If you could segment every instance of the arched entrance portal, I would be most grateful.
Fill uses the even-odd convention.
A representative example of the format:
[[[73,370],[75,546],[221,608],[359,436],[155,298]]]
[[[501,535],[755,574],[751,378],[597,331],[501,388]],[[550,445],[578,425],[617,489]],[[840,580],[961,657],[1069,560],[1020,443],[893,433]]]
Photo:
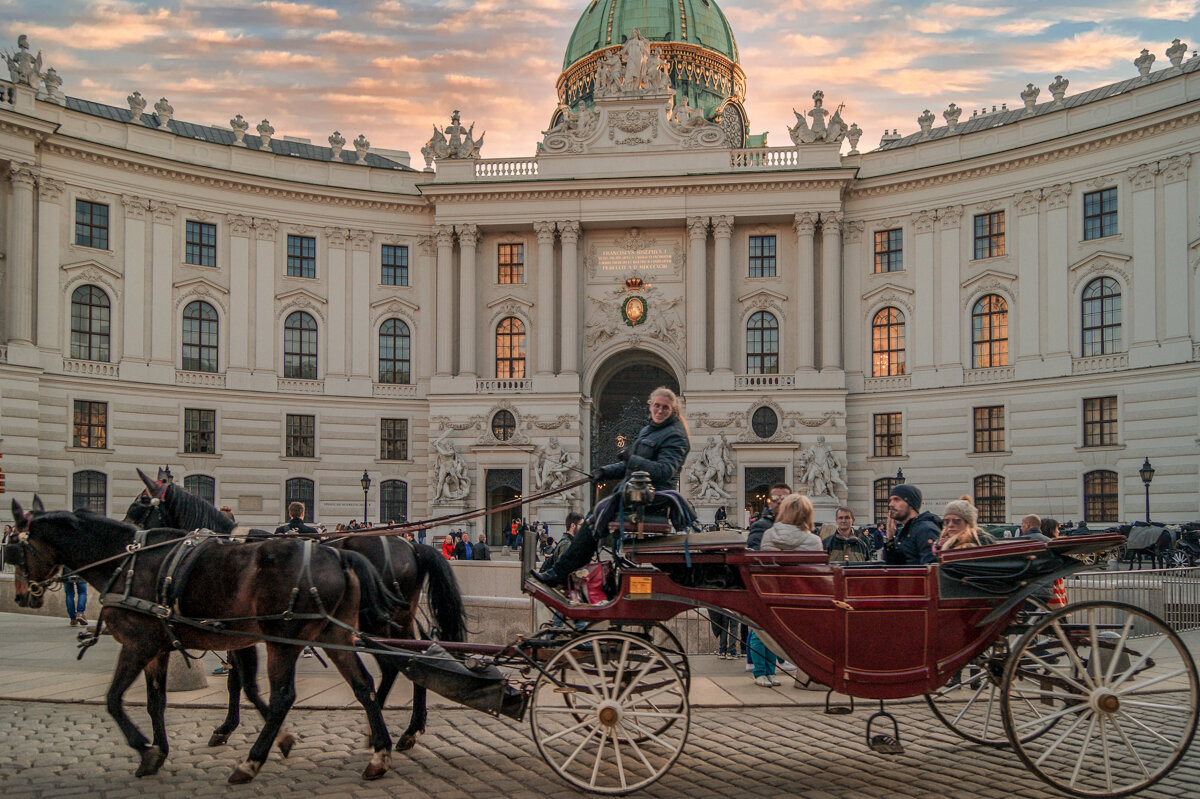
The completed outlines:
[[[592,468],[615,462],[620,448],[632,442],[641,428],[648,420],[647,401],[651,390],[664,385],[679,394],[679,382],[665,361],[652,353],[640,350],[633,350],[613,356],[598,371],[593,381],[592,434],[590,453]],[[602,487],[602,493],[611,490],[611,486]]]

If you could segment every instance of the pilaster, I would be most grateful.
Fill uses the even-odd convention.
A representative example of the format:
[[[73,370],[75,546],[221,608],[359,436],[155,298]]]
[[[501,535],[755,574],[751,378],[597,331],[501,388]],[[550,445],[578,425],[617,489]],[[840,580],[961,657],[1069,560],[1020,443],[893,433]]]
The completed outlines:
[[[816,365],[815,348],[815,259],[814,234],[816,223],[816,215],[809,212],[796,213],[793,225],[797,240],[796,289],[798,307],[796,331],[797,339],[797,373],[814,371]]]
[[[437,252],[436,283],[437,304],[434,330],[441,332],[436,339],[436,375],[440,377],[448,377],[452,375],[453,364],[454,328],[453,263],[453,231],[448,225],[438,225],[433,229]]]
[[[476,354],[478,307],[477,303],[478,297],[477,283],[478,267],[477,254],[478,228],[474,223],[456,226],[460,248],[460,276],[459,307],[464,323],[460,331],[459,352],[459,374],[473,377],[478,373]]]
[[[581,326],[582,310],[580,306],[578,245],[580,233],[580,222],[572,220],[557,222],[562,250],[562,285],[561,289],[562,337],[562,348],[560,364],[561,374],[578,374],[580,358],[579,343],[579,330]]]
[[[687,221],[689,244],[688,260],[686,266],[686,320],[688,332],[686,348],[686,364],[689,373],[707,371],[707,330],[706,274],[708,222],[708,217],[689,217]]]
[[[554,255],[553,251],[555,230],[554,223],[547,221],[539,221],[532,223],[537,236],[538,252],[537,274],[538,276],[536,313],[539,330],[535,340],[536,354],[536,375],[553,375],[554,363],[554,332],[556,328],[554,321]]]
[[[842,213],[835,211],[828,211],[821,214],[822,237],[823,241],[821,277],[822,315],[821,323],[822,343],[821,371],[840,371],[843,365],[841,348],[842,340],[841,290],[842,286],[842,244],[841,235]]]
[[[714,248],[713,322],[712,327],[714,339],[714,372],[732,373],[732,339],[738,332],[734,330],[731,322],[734,297],[731,260],[731,239],[734,222],[734,216],[717,216],[712,218]]]

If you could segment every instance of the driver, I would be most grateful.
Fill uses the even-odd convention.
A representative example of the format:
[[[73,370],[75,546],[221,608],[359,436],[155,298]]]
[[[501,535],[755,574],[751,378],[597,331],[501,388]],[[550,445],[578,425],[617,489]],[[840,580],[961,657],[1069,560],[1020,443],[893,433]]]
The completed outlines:
[[[598,503],[573,539],[569,548],[558,557],[551,568],[541,572],[531,572],[534,578],[548,585],[561,587],[572,572],[587,564],[598,549],[599,539],[605,534],[619,507],[618,501],[629,477],[636,471],[648,471],[655,489],[675,489],[684,462],[690,449],[687,426],[681,414],[681,400],[670,388],[658,387],[649,396],[650,422],[642,428],[631,446],[620,451],[620,461],[595,469],[591,475],[593,482],[621,478],[611,495]]]

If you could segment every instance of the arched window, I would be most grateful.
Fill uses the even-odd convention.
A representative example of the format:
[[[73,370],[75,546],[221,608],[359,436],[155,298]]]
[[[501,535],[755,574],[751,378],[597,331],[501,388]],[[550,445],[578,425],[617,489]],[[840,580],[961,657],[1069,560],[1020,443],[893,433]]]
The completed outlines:
[[[506,317],[499,322],[496,331],[496,378],[518,379],[525,377],[525,329],[523,323],[515,317]]]
[[[769,439],[778,431],[779,421],[778,416],[772,408],[764,405],[759,407],[753,412],[751,421],[752,429],[757,437],[763,439]]]
[[[209,303],[201,301],[192,301],[184,308],[182,335],[182,367],[183,371],[218,372],[218,335],[219,323],[216,311]]]
[[[314,483],[311,479],[303,478],[289,478],[285,484],[284,510],[292,502],[301,502],[305,507],[306,514],[304,518],[308,521],[314,521],[315,489]]]
[[[1115,353],[1121,349],[1121,291],[1117,281],[1109,277],[1101,277],[1089,282],[1082,293],[1082,356],[1086,357]]]
[[[411,338],[409,326],[400,319],[388,319],[381,325],[379,333],[379,383],[390,384],[411,384]]]
[[[978,521],[982,524],[1004,524],[1006,519],[1005,478],[1000,475],[981,475],[974,479],[974,492],[975,503],[978,510]]]
[[[1009,339],[1008,334],[1008,307],[1006,301],[999,295],[989,294],[977,301],[972,309],[972,368],[987,368],[1008,366]]]
[[[306,312],[296,311],[286,317],[284,331],[284,378],[307,379],[317,379],[317,326],[312,316]]]
[[[1119,513],[1118,488],[1118,476],[1116,472],[1104,470],[1097,470],[1084,474],[1084,522],[1117,522]]]
[[[72,504],[73,510],[88,510],[101,515],[106,514],[106,492],[107,478],[104,473],[90,470],[75,472],[72,479]]]
[[[902,482],[896,477],[886,477],[875,480],[873,484],[874,516],[875,523],[886,522],[888,518],[888,512],[889,500],[892,489]]]
[[[516,429],[516,422],[515,418],[511,412],[505,409],[501,409],[492,417],[491,429],[494,437],[500,441],[509,441],[513,436]]]
[[[215,478],[205,475],[186,475],[183,482],[183,487],[185,491],[203,500],[212,505],[216,505],[215,482]]]
[[[747,374],[779,374],[779,328],[775,315],[765,311],[760,311],[753,314],[748,321],[746,333]]]
[[[402,480],[386,480],[381,484],[380,505],[380,521],[385,523],[392,522],[403,522],[407,520],[408,508],[408,485]]]
[[[108,296],[100,289],[91,285],[77,287],[71,296],[71,327],[70,358],[104,362],[110,361],[110,326],[111,306]]]
[[[901,375],[905,375],[905,325],[904,316],[898,308],[888,307],[877,312],[872,321],[872,377],[879,377]]]

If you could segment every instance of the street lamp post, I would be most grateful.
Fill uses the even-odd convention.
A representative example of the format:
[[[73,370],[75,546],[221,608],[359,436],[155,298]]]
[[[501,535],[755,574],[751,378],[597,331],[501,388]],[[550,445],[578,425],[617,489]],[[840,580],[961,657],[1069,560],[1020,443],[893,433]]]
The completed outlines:
[[[166,483],[173,484],[174,477],[170,470],[169,465],[163,467],[162,474],[162,480]]]
[[[1155,470],[1146,457],[1142,466],[1139,470],[1139,474],[1144,485],[1145,489],[1145,504],[1146,522],[1150,523],[1150,513],[1149,488],[1155,474]]]
[[[900,485],[905,482],[905,478],[901,466],[896,473],[896,479]]]
[[[364,525],[367,521],[368,517],[368,493],[372,482],[366,470],[364,470],[360,483],[364,493],[364,508],[363,517]]]

